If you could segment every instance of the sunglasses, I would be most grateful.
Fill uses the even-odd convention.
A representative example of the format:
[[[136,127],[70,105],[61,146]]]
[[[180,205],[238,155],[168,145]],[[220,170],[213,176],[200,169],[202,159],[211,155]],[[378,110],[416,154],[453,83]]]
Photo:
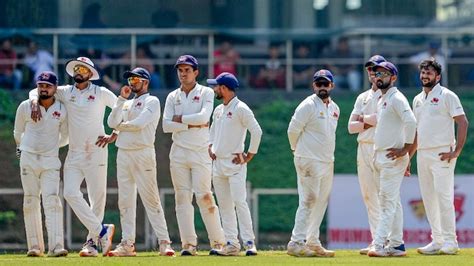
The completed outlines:
[[[135,76],[131,77],[130,76],[127,80],[129,85],[136,84],[145,80],[145,79]]]
[[[330,85],[330,83],[328,82],[315,82],[315,86],[318,87],[329,87]]]
[[[375,77],[380,78],[382,78],[387,77],[392,75],[388,72],[380,72],[378,71],[374,73]]]
[[[90,71],[87,67],[79,65],[75,66],[73,69],[74,73],[82,74],[86,74],[90,72]]]

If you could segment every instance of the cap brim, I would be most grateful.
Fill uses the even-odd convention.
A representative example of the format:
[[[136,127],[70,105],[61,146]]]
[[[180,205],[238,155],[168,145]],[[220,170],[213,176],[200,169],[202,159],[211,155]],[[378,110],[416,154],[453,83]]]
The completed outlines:
[[[369,61],[365,63],[364,67],[372,67],[376,65],[376,63],[372,61]]]
[[[332,81],[329,77],[322,76],[318,77],[312,80],[315,82],[321,79],[324,79],[330,82],[332,82]]]
[[[37,81],[36,84],[40,84],[43,83],[48,84],[54,86],[58,85],[56,84],[54,84],[50,82],[44,81]]]
[[[218,85],[218,83],[216,79],[207,79],[207,84],[210,85]]]
[[[92,66],[82,61],[81,61],[74,59],[69,61],[66,64],[66,71],[69,76],[74,77],[74,67],[79,64],[82,65],[86,66],[92,73],[93,74],[90,80],[99,80],[100,78],[100,76],[97,70]]]
[[[175,65],[175,66],[173,67],[178,68],[179,65],[188,65],[194,67],[192,68],[196,67],[198,67],[193,64],[188,62],[181,62],[176,64]]]

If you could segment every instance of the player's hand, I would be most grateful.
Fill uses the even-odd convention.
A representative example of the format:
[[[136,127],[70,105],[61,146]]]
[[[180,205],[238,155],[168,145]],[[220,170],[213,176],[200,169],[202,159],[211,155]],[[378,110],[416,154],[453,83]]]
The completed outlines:
[[[209,155],[212,160],[216,160],[216,156],[214,152],[213,154],[211,147],[213,146],[209,146],[208,151]]]
[[[411,176],[411,170],[410,172],[411,168],[411,162],[409,162],[406,169],[404,173],[404,177],[408,177]]]
[[[42,116],[40,107],[37,100],[32,100],[31,103],[31,117],[34,122],[37,122],[41,120]]]
[[[235,164],[245,164],[252,160],[252,159],[254,156],[254,154],[252,153],[234,153],[235,156],[232,161]]]
[[[172,119],[173,122],[182,123],[182,115],[174,115]]]
[[[16,155],[17,159],[20,159],[21,155],[21,150],[18,148],[16,148]]]
[[[395,160],[401,157],[402,157],[408,153],[407,149],[403,148],[398,149],[396,148],[391,148],[386,150],[389,152],[387,153],[386,157],[390,159]]]
[[[96,145],[102,148],[106,147],[106,145],[112,143],[116,140],[117,136],[117,134],[113,133],[111,135],[99,136],[95,144]]]
[[[126,85],[122,87],[120,92],[120,96],[126,99],[128,99],[131,94],[132,91],[130,87]]]
[[[439,153],[439,154],[441,161],[445,161],[447,160],[449,164],[450,162],[450,161],[458,157],[459,155],[455,150],[454,152],[451,146],[450,148],[450,152]]]
[[[371,125],[366,123],[365,123],[364,124],[364,129],[368,129],[374,126]]]

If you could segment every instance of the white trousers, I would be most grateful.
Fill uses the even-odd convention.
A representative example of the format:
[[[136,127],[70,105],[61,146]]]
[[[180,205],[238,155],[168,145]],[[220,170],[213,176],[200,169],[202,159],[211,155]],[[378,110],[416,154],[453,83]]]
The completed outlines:
[[[127,240],[135,242],[136,234],[136,216],[137,188],[146,211],[148,218],[157,238],[161,241],[163,240],[170,241],[165,218],[159,195],[157,180],[156,155],[154,148],[149,148],[137,150],[125,150],[119,148],[117,156],[117,175],[119,198],[118,203],[120,211],[122,234],[122,240]]]
[[[183,247],[187,244],[197,245],[197,237],[194,225],[194,209],[192,202],[194,193],[196,197],[196,201],[199,207],[201,215],[207,231],[211,246],[212,248],[217,244],[225,244],[224,232],[221,225],[219,210],[215,202],[213,194],[211,190],[211,177],[212,161],[209,156],[206,148],[201,151],[195,151],[178,146],[173,144],[170,151],[170,170],[175,193],[176,212],[180,236]]]
[[[384,245],[387,239],[389,242],[389,246],[396,247],[404,243],[403,240],[403,213],[400,196],[400,188],[404,177],[404,173],[409,163],[409,158],[408,154],[403,157],[393,160],[386,157],[387,151],[377,151],[375,154],[375,167],[377,176],[379,176],[380,188],[379,196],[380,208],[381,211],[375,235],[374,244],[379,245]]]
[[[87,239],[94,239],[98,237],[102,229],[102,222],[104,215],[106,199],[107,169],[107,158],[108,152],[107,147],[90,153],[82,152],[69,151],[66,160],[64,168],[64,197],[81,222],[89,231]],[[86,182],[88,197],[90,205],[86,202],[80,189],[84,178]]]
[[[309,245],[322,246],[319,237],[320,233],[319,228],[325,214],[327,208],[330,192],[332,188],[334,171],[333,163],[328,163],[306,158],[295,157],[294,160],[297,176],[297,183],[299,198],[299,205],[296,214],[294,227],[292,233],[291,240],[297,242],[305,242]]]
[[[373,240],[375,237],[375,233],[380,213],[380,208],[378,196],[380,186],[379,179],[375,172],[374,159],[374,145],[369,143],[359,143],[357,153],[357,166],[358,178],[362,195],[362,197],[366,207],[368,215],[368,220],[371,234]]]
[[[450,146],[437,148],[417,151],[417,167],[421,193],[428,220],[431,227],[432,235],[431,235],[433,242],[441,244],[446,242],[453,243],[457,243],[454,202],[454,172],[456,163],[456,159],[449,162],[445,161],[441,161],[438,154],[442,152],[450,152]]]
[[[27,238],[27,245],[29,250],[36,246],[44,253],[45,247],[43,237],[42,219],[41,215],[40,196],[41,194],[45,216],[46,227],[48,235],[48,248],[51,252],[55,247],[64,248],[63,225],[63,210],[61,202],[59,198],[59,185],[60,177],[59,172],[61,167],[61,163],[58,157],[47,157],[23,151],[20,160],[22,186],[24,191],[24,200],[23,205],[24,219]]]
[[[232,163],[232,157],[228,158],[219,158],[214,161],[213,168],[213,183],[217,199],[219,204],[221,217],[226,240],[234,244],[240,243],[238,239],[237,218],[242,240],[245,244],[248,241],[254,241],[255,239],[249,207],[247,201],[246,181],[247,169],[247,165],[236,164]]]

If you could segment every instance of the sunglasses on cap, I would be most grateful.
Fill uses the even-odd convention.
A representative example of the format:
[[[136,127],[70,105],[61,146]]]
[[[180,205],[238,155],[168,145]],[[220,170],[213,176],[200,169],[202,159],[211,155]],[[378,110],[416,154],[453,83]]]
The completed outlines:
[[[146,79],[135,76],[131,76],[133,77],[129,77],[127,80],[129,85],[136,84],[145,80],[146,80]]]
[[[382,72],[378,71],[374,73],[375,77],[380,78],[382,78],[387,77],[392,75],[388,72]]]
[[[74,73],[77,73],[83,75],[81,74],[86,74],[90,72],[90,71],[87,67],[80,65],[75,65],[73,69]]]
[[[315,81],[315,86],[318,87],[328,87],[330,86],[330,82],[326,81],[317,81],[316,83]]]

